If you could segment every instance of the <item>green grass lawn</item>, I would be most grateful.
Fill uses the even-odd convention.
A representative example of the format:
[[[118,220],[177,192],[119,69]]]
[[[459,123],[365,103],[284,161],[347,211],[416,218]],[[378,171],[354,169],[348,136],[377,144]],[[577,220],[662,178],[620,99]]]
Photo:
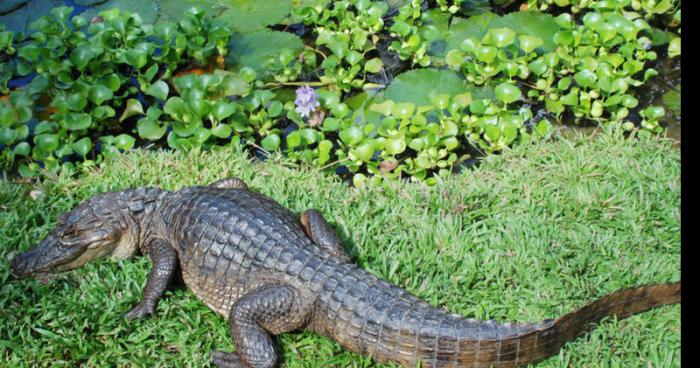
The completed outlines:
[[[53,227],[60,214],[95,193],[135,186],[157,185],[169,189],[210,182],[229,175],[242,177],[255,190],[270,196],[294,211],[317,207],[340,233],[344,243],[361,267],[405,288],[433,304],[467,316],[484,319],[531,321],[557,317],[616,289],[649,283],[676,281],[680,279],[680,152],[662,139],[622,139],[615,132],[519,147],[501,155],[488,157],[482,166],[432,188],[404,182],[389,190],[378,188],[359,190],[349,187],[331,174],[295,167],[280,159],[254,163],[235,148],[200,155],[165,152],[135,152],[76,178],[62,177],[42,184],[0,183],[0,367],[157,366],[195,367],[208,365],[211,349],[233,349],[225,320],[208,309],[186,289],[171,290],[159,305],[156,317],[130,324],[122,317],[140,298],[150,265],[146,258],[120,262],[102,261],[42,282],[34,280],[10,281],[9,260],[20,251],[28,250]],[[680,306],[670,306],[620,321],[610,320],[538,366],[545,367],[680,367]],[[290,333],[280,337],[286,367],[380,367],[369,359],[346,351],[333,341],[307,333]]]

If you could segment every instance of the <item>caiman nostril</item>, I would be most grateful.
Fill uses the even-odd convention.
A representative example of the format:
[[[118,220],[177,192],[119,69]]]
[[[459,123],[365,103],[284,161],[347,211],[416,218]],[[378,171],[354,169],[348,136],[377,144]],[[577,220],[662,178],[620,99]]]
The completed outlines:
[[[10,271],[12,277],[18,278],[22,276],[24,272],[22,271],[26,269],[26,261],[22,259],[22,257],[18,255],[14,257],[10,263]]]

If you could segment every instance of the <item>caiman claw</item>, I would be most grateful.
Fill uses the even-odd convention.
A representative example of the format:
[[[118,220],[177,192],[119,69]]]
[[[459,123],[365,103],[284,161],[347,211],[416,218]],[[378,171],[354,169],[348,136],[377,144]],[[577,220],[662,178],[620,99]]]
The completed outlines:
[[[129,312],[124,315],[130,321],[138,319],[143,319],[149,315],[153,314],[155,311],[155,307],[151,305],[148,305],[144,303],[139,303],[136,307],[132,308]]]

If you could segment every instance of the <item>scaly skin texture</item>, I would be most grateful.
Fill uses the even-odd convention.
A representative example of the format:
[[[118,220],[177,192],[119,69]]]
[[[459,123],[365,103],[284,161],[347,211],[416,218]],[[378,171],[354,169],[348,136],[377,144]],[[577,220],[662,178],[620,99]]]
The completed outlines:
[[[81,205],[61,219],[61,224],[39,247],[14,259],[12,266],[15,275],[25,276],[39,272],[74,268],[100,256],[111,254],[112,258],[125,258],[134,254],[138,248],[151,259],[153,265],[142,301],[127,314],[128,319],[141,318],[152,313],[179,265],[186,285],[208,306],[228,319],[232,336],[237,348],[235,353],[213,352],[212,362],[221,367],[275,367],[279,362],[272,336],[293,330],[308,329],[333,338],[350,350],[370,355],[379,362],[396,362],[412,367],[419,363],[424,367],[517,367],[540,361],[558,352],[564,344],[587,331],[589,327],[608,316],[622,318],[660,306],[680,302],[680,283],[652,285],[618,291],[558,319],[529,324],[501,323],[469,319],[437,309],[400,288],[383,281],[352,264],[336,234],[317,211],[309,210],[297,216],[265,196],[249,191],[242,181],[231,177],[204,187],[191,187],[173,192],[144,188],[100,195]]]

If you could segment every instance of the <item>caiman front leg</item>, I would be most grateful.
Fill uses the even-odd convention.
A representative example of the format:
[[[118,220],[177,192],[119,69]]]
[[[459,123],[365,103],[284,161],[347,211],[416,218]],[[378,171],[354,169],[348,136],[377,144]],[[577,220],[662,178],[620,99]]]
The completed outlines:
[[[351,261],[351,259],[343,247],[340,239],[336,233],[317,210],[313,209],[310,209],[303,212],[300,217],[301,222],[308,237],[316,244],[324,250],[345,261]]]
[[[292,287],[284,285],[268,285],[257,289],[238,300],[233,306],[230,313],[229,321],[232,338],[236,346],[236,353],[227,353],[215,350],[212,354],[212,363],[223,368],[272,368],[278,365],[278,356],[272,336],[297,329],[306,324],[310,310],[310,304],[306,304]]]
[[[177,267],[177,255],[174,249],[168,242],[161,240],[153,240],[146,249],[148,257],[150,258],[152,265],[144,292],[143,298],[139,304],[126,314],[126,318],[130,320],[139,319],[151,314],[155,311],[157,303],[170,283]]]

